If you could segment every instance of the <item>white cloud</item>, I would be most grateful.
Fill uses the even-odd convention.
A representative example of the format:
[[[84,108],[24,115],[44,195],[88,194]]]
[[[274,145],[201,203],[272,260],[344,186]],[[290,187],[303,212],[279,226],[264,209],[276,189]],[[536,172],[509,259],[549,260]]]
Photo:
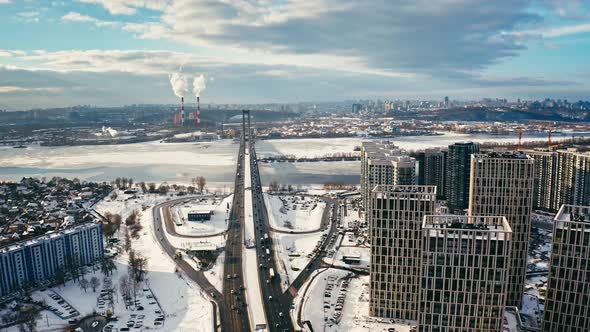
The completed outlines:
[[[5,93],[26,92],[59,92],[64,90],[62,88],[54,87],[31,87],[9,86],[1,86],[0,84],[0,93]]]
[[[117,24],[116,22],[100,20],[92,17],[75,12],[69,12],[69,13],[61,17],[62,22],[63,21],[78,22],[88,22],[100,27],[103,26],[116,26]]]
[[[542,31],[542,36],[546,38],[552,38],[559,37],[576,34],[585,33],[590,33],[590,23],[582,24],[566,26],[552,28]]]
[[[83,3],[90,3],[97,4],[102,6],[108,11],[112,14],[117,15],[132,15],[136,13],[138,8],[146,8],[154,10],[162,10],[166,5],[170,1],[164,0],[76,0]]]
[[[0,5],[4,4],[8,4],[11,3],[11,0],[0,0]]]
[[[17,16],[24,20],[28,22],[39,22],[40,18],[40,12],[34,11],[23,11],[25,12],[21,12],[17,13]]]

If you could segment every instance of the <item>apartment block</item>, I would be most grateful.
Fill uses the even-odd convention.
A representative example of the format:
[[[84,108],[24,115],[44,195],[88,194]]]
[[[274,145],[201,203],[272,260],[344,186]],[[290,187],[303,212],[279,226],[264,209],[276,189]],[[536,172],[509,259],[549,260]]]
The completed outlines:
[[[98,223],[87,223],[46,234],[42,236],[0,248],[0,297],[16,291],[26,285],[34,285],[54,277],[57,271],[66,265],[74,264],[79,265],[84,265],[95,262],[99,258],[103,257],[104,246],[102,232],[102,225]]]
[[[532,150],[524,150],[523,152],[533,158],[535,162],[535,172],[533,194],[533,209],[538,209],[548,211],[556,210],[556,195],[557,181],[558,163],[557,152],[546,149],[536,149]]]
[[[434,214],[436,207],[436,186],[377,186],[372,192],[371,204],[368,214],[371,243],[370,280],[370,300],[369,311],[371,316],[408,320],[417,320],[419,304],[421,245],[421,228],[424,216]]]
[[[590,206],[563,205],[554,219],[552,247],[548,284],[542,330],[546,332],[577,332],[590,331]]]
[[[471,155],[480,152],[479,144],[471,142],[458,142],[448,147],[448,153],[447,157],[445,194],[448,208],[453,212],[458,212],[468,208],[469,198],[469,179],[471,167]]]
[[[421,297],[419,312],[418,327],[420,332],[473,331],[502,331],[503,318],[507,295],[507,285],[510,275],[510,263],[512,236],[512,230],[504,216],[475,216],[439,215],[437,216],[425,216],[422,227]]]
[[[530,234],[534,175],[534,159],[521,152],[491,152],[480,154],[476,154],[471,157],[471,167],[469,205],[469,216],[505,216],[512,230],[513,241],[511,255],[511,269],[509,281],[509,291],[507,305],[520,307],[524,289]]]
[[[436,148],[431,149],[427,149],[418,153],[416,159],[418,160],[419,164],[418,185],[433,185],[437,187],[437,199],[445,199],[446,183],[447,152],[448,151]]]
[[[416,184],[417,176],[417,164],[416,160],[408,155],[402,150],[389,141],[383,141],[377,142],[371,141],[362,143],[361,154],[361,196],[364,208],[367,210],[370,204],[371,192],[377,185],[412,185]]]

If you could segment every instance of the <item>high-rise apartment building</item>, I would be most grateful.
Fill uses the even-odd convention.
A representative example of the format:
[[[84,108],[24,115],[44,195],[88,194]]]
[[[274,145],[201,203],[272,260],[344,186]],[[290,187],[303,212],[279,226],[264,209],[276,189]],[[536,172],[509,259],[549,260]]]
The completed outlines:
[[[371,245],[370,278],[370,300],[369,311],[371,316],[408,320],[417,320],[419,302],[421,247],[421,228],[424,216],[434,214],[436,205],[436,186],[377,186],[372,192],[371,204],[367,213],[369,221]]]
[[[26,285],[30,286],[54,277],[57,271],[67,265],[75,265],[80,266],[92,263],[102,256],[104,248],[102,232],[102,225],[98,223],[86,223],[55,232],[0,248],[0,297],[16,291]]]
[[[542,331],[547,332],[581,332],[590,331],[590,206],[563,205],[555,217],[553,228],[553,239],[544,316]]]
[[[425,216],[422,228],[423,237],[422,242],[421,295],[418,324],[420,332],[469,331],[502,331],[503,316],[507,295],[507,283],[509,276],[512,231],[505,217],[491,216],[479,216],[475,217],[450,215],[438,216]]]
[[[513,236],[511,256],[508,300],[507,305],[514,306],[520,306],[524,289],[525,278],[529,244],[532,206],[534,174],[534,159],[523,153],[515,152],[506,152],[502,153],[491,152],[482,154],[476,154],[471,157],[471,168],[469,202],[469,216],[505,216],[512,229]]]
[[[447,151],[437,148],[433,148],[418,152],[416,158],[419,164],[418,181],[417,181],[419,185],[433,185],[437,187],[437,195],[438,199],[445,199],[447,156]]]
[[[523,152],[532,157],[535,161],[535,172],[533,196],[533,209],[539,209],[549,211],[555,210],[556,198],[556,185],[558,166],[558,160],[556,152],[545,149],[524,150]]]
[[[590,153],[583,153],[579,152],[575,149],[570,149],[566,150],[557,150],[558,167],[557,171],[556,196],[554,204],[554,210],[557,210],[563,204],[578,205],[585,206],[590,205]]]
[[[460,142],[449,146],[448,150],[446,172],[446,193],[447,205],[450,211],[456,212],[468,208],[469,198],[469,178],[471,166],[471,155],[480,152],[479,144],[471,142]]]
[[[387,141],[380,142],[363,142],[361,150],[361,197],[365,211],[369,207],[371,191],[378,185],[412,185],[416,184],[417,164],[416,160],[408,155],[392,143]]]

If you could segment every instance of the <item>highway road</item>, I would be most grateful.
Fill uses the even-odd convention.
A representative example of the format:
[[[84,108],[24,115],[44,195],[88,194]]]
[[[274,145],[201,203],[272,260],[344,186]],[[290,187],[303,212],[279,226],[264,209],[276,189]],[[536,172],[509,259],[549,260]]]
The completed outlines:
[[[255,234],[257,244],[256,248],[259,264],[259,280],[261,288],[268,325],[268,331],[294,331],[289,312],[291,308],[292,298],[285,295],[282,291],[280,277],[276,274],[278,264],[275,259],[275,255],[272,243],[272,236],[265,240],[264,234],[270,234],[270,229],[268,226],[267,214],[262,191],[260,178],[254,144],[250,144],[252,185],[253,205],[253,216],[256,229]],[[271,278],[269,272],[271,268],[275,271],[275,277]],[[266,250],[271,254],[267,255]]]
[[[212,297],[212,302],[219,310],[219,317],[214,317],[215,325],[225,332],[251,332],[250,327],[243,280],[242,256],[244,233],[244,204],[245,148],[250,150],[251,185],[253,200],[253,216],[255,228],[256,251],[259,267],[259,281],[265,313],[268,322],[267,331],[290,332],[295,330],[290,318],[290,312],[294,297],[301,286],[307,281],[314,270],[327,266],[322,260],[330,239],[335,235],[338,215],[338,201],[322,197],[326,203],[326,210],[322,218],[321,229],[329,228],[329,234],[322,244],[320,253],[312,258],[308,265],[293,282],[288,292],[283,293],[280,278],[277,273],[278,269],[271,234],[272,229],[269,222],[263,195],[255,148],[253,139],[242,137],[237,160],[233,200],[226,234],[226,243],[223,282],[223,289],[221,293],[214,288],[201,271],[196,271],[185,260],[176,260],[178,267]],[[164,227],[174,235],[170,211],[170,206],[187,199],[183,198],[156,205],[153,209],[155,234],[165,252],[174,260],[176,250],[168,241],[164,233]],[[275,277],[270,276],[271,267],[275,272]],[[163,221],[161,215],[168,220]]]
[[[228,332],[249,332],[250,330],[244,295],[241,265],[243,210],[243,177],[244,173],[243,166],[243,142],[240,146],[237,165],[234,196],[226,236],[226,251],[224,269],[224,274],[231,277],[223,276],[223,292],[221,293],[207,280],[202,271],[196,271],[185,260],[175,260],[178,267],[189,277],[194,281],[208,294],[213,298],[214,310],[214,322],[216,329],[220,325],[221,331]],[[170,207],[174,204],[187,200],[187,198],[182,198],[161,203],[153,208],[155,236],[166,253],[173,259],[177,250],[169,242],[164,233],[164,225],[167,231],[173,230]],[[175,235],[177,236],[194,238],[203,236],[189,236]],[[219,308],[219,319],[215,317]],[[162,220],[162,215],[167,220]],[[234,294],[230,291],[234,289]]]
[[[223,285],[223,301],[227,304],[225,308],[227,320],[222,322],[222,330],[230,332],[237,331],[250,331],[250,327],[247,308],[245,301],[245,294],[242,271],[242,249],[243,237],[244,211],[243,207],[244,203],[244,139],[242,138],[238,154],[235,183],[234,186],[234,197],[230,214],[227,236],[224,268]]]

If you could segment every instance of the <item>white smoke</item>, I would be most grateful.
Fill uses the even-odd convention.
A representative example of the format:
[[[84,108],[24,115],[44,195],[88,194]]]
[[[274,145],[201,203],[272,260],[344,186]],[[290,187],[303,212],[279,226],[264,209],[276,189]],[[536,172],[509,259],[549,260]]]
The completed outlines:
[[[174,94],[179,97],[184,97],[188,91],[188,82],[186,76],[180,72],[176,72],[169,75],[170,84],[171,84]]]
[[[194,78],[193,85],[193,93],[194,93],[196,97],[200,97],[201,93],[206,89],[206,80],[203,74],[199,75],[199,76]]]
[[[118,135],[118,131],[112,128],[113,127],[108,127],[102,126],[102,129],[100,133],[96,133],[95,136],[106,137],[115,137]]]

